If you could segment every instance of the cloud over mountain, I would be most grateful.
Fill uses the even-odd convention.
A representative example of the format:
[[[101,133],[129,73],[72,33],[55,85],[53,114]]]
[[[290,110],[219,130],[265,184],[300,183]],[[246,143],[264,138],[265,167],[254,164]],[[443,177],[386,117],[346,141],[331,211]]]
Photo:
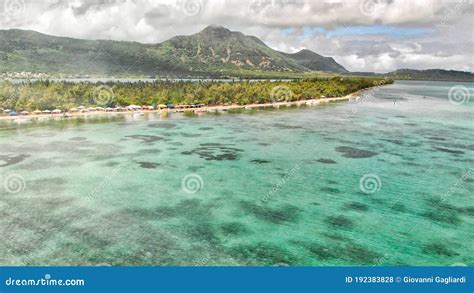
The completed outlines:
[[[148,43],[161,42],[173,36],[194,34],[210,24],[217,24],[258,37],[275,49],[293,53],[302,49],[309,49],[327,56],[331,56],[348,69],[354,71],[375,71],[384,72],[406,67],[421,69],[436,67],[450,69],[473,71],[472,49],[474,45],[473,34],[473,0],[412,0],[331,0],[321,1],[299,0],[80,0],[69,1],[53,0],[38,1],[32,0],[0,0],[0,29],[20,28],[34,30],[53,35],[92,39],[106,39],[136,41]]]

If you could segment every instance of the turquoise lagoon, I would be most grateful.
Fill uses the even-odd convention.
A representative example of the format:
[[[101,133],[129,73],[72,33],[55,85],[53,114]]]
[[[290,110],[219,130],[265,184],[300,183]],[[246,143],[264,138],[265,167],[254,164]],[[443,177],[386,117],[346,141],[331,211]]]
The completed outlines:
[[[397,82],[392,85],[366,92],[358,101],[307,107],[258,110],[187,117],[177,113],[165,118],[154,114],[21,123],[2,122],[0,132],[0,265],[163,265],[196,266],[299,265],[322,266],[358,265],[432,266],[437,265],[474,265],[474,156],[474,98],[459,104],[448,102],[448,92],[456,83],[430,82]],[[464,87],[473,98],[474,84],[465,83]]]

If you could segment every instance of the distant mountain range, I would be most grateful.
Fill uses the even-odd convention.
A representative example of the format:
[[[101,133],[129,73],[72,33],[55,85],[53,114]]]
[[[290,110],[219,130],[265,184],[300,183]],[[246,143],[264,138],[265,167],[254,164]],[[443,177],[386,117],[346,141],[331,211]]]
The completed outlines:
[[[256,71],[265,72],[298,73],[313,71],[322,71],[344,73],[348,71],[331,58],[322,56],[308,50],[304,50],[294,54],[287,54],[273,50],[256,37],[245,35],[239,32],[233,32],[225,28],[217,26],[209,26],[199,33],[189,36],[178,36],[158,44],[142,44],[134,42],[99,40],[84,40],[51,36],[32,31],[16,30],[6,30],[0,31],[0,67],[3,72],[15,72],[28,71],[54,73],[85,74],[130,75],[165,75],[169,76],[198,75],[217,75]]]
[[[34,31],[16,30],[0,30],[0,72],[42,72],[50,74],[101,75],[129,76],[133,75],[179,77],[192,76],[219,77],[224,76],[247,77],[293,77],[304,76],[316,72],[324,72],[331,75],[337,74],[350,75],[375,75],[371,73],[350,73],[332,58],[322,56],[309,50],[302,50],[293,54],[283,53],[270,48],[257,37],[244,35],[240,32],[235,32],[219,26],[209,26],[197,34],[186,36],[177,36],[159,44],[143,44],[135,42],[100,40],[85,40],[45,35]],[[386,75],[396,77],[425,79],[428,72],[408,71],[401,70]],[[438,76],[465,78],[473,79],[472,73],[437,70]]]
[[[392,79],[405,80],[421,80],[444,81],[463,81],[474,82],[474,73],[469,72],[449,70],[437,69],[420,70],[408,69],[401,69],[395,71],[384,74],[379,74],[368,72],[355,72],[349,73],[350,75],[363,76],[386,76]]]

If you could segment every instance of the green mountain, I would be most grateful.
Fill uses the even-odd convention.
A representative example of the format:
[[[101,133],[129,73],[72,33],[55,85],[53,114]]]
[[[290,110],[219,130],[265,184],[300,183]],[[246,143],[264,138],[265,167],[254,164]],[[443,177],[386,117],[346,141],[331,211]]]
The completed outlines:
[[[289,54],[283,53],[287,57],[296,61],[298,65],[299,65],[310,70],[317,71],[324,71],[342,73],[349,73],[343,66],[339,64],[331,57],[325,57],[318,54],[312,51],[305,49],[293,54]],[[321,70],[322,67],[325,70]]]
[[[446,81],[467,81],[474,82],[474,73],[469,72],[449,70],[435,69],[423,70],[405,69],[402,69],[385,74],[389,77],[393,79],[423,80]]]
[[[287,54],[273,50],[256,37],[245,35],[239,32],[233,32],[225,28],[217,26],[209,26],[199,33],[189,36],[178,36],[158,44],[142,44],[134,42],[127,42],[100,40],[84,40],[49,36],[34,31],[14,30],[0,30],[0,71],[5,72],[36,72],[74,74],[105,75],[155,75],[178,76],[190,75],[213,76],[238,74],[242,72],[268,72],[290,74],[317,71],[340,73],[347,73],[346,69],[337,63],[334,59],[322,56],[308,50],[304,50],[294,54]]]
[[[346,74],[353,76],[376,77],[387,77],[391,79],[398,80],[416,80],[439,81],[459,81],[474,82],[474,73],[470,72],[450,70],[436,69],[421,70],[409,69],[401,69],[386,73],[360,72],[353,72]]]
[[[2,72],[20,72],[24,71],[33,72],[76,74],[152,74],[159,71],[166,71],[167,64],[154,53],[153,46],[131,42],[122,42],[101,40],[97,41],[48,36],[33,31],[13,30],[0,31],[0,67]],[[175,65],[174,70],[180,70]]]

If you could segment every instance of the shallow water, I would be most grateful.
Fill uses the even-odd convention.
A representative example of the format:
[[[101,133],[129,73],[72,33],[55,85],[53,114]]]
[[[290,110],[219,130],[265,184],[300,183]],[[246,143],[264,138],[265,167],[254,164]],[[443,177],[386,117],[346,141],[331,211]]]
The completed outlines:
[[[473,172],[474,126],[473,84],[463,84],[470,89],[471,101],[456,106],[447,99],[449,89],[456,84],[425,82],[398,82],[393,85],[369,91],[357,102],[332,104],[323,106],[188,117],[176,114],[164,119],[152,114],[141,117],[124,116],[16,124],[3,123],[0,131],[0,265],[362,265],[474,265],[474,176]]]

